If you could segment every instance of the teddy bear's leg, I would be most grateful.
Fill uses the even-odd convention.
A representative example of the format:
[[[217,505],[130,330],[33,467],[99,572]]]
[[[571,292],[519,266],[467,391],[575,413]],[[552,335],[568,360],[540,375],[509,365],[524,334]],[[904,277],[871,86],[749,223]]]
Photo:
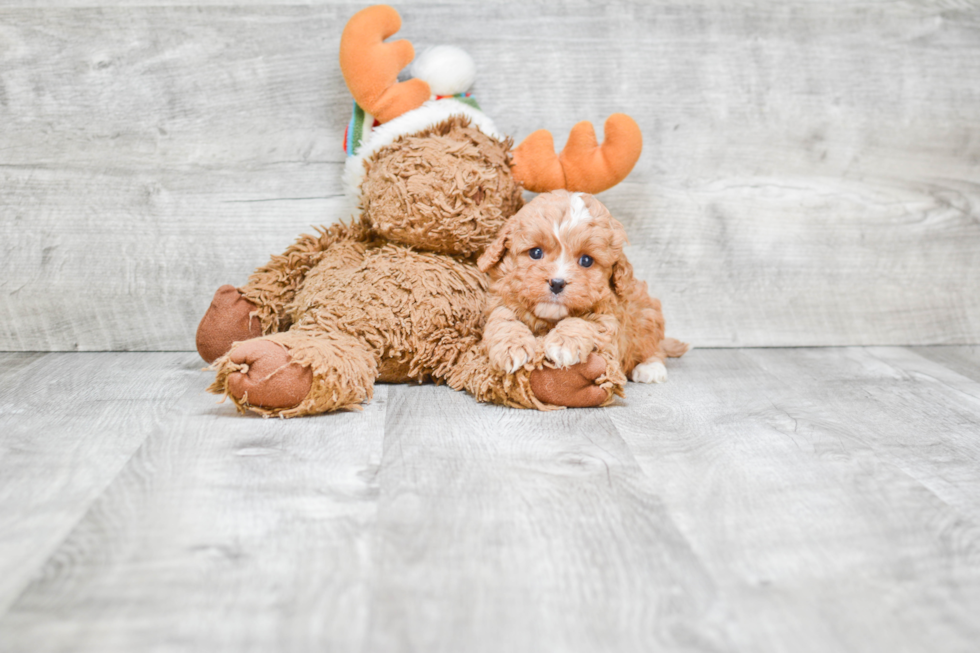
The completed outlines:
[[[545,403],[567,407],[593,407],[600,406],[610,401],[614,392],[613,387],[604,387],[596,382],[605,374],[607,364],[599,354],[591,353],[584,362],[563,368],[542,368],[533,370],[529,376],[529,384],[536,398]]]
[[[289,350],[279,343],[266,339],[257,339],[240,343],[230,354],[229,362],[239,368],[227,375],[226,386],[228,394],[242,402],[270,409],[295,407],[304,400],[312,386],[312,370],[293,361]]]
[[[457,365],[446,381],[454,389],[467,391],[479,401],[515,407],[548,410],[564,407],[591,407],[605,405],[611,402],[614,394],[622,394],[622,387],[625,382],[617,363],[608,361],[603,355],[592,353],[585,362],[559,369],[544,367],[529,372],[524,368],[511,375],[502,371],[490,364],[485,347],[478,345],[462,355]],[[612,376],[606,373],[610,369],[614,370]]]
[[[256,305],[255,314],[259,319],[263,333],[269,334],[287,330],[292,321],[287,309],[308,272],[316,266],[326,266],[340,268],[352,266],[362,261],[366,243],[370,238],[367,225],[356,223],[351,225],[337,224],[314,235],[303,235],[281,255],[276,255],[265,265],[257,269],[240,289],[243,297]]]
[[[447,384],[454,389],[468,392],[479,401],[519,408],[535,408],[546,410],[553,407],[537,399],[529,384],[527,372],[522,368],[512,375],[491,364],[485,347],[482,342],[463,352],[446,379]]]
[[[199,325],[196,335],[197,350],[203,359],[210,364],[229,351],[233,342],[242,341],[262,336],[261,320],[255,314],[256,306],[244,298],[238,289],[230,285],[224,285],[217,290],[209,308]]]
[[[238,343],[224,356],[216,360],[217,376],[209,391],[229,396],[241,411],[249,410],[263,415],[287,417],[317,414],[355,407],[372,397],[374,382],[378,374],[377,356],[362,339],[341,332],[311,333],[293,330]]]
[[[198,328],[196,342],[198,352],[206,362],[211,363],[228,352],[233,343],[288,329],[291,321],[285,306],[294,298],[298,286],[313,266],[341,268],[355,265],[363,260],[365,229],[360,225],[337,225],[315,236],[303,235],[282,255],[273,256],[269,263],[256,271],[240,290],[228,284],[219,288]]]
[[[531,372],[529,381],[535,396],[544,402],[569,407],[591,407],[611,403],[613,394],[623,396],[626,377],[622,368],[617,341],[618,322],[614,319],[608,320],[600,318],[594,321],[570,318],[561,321],[543,340],[545,357],[559,367],[542,367]],[[598,350],[587,354],[594,346]],[[566,363],[581,360],[572,365]]]

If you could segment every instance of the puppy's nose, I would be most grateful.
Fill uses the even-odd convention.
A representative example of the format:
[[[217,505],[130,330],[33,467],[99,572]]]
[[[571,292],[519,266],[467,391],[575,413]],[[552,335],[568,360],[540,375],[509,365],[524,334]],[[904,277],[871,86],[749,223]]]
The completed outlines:
[[[566,281],[563,279],[551,279],[549,283],[550,288],[552,293],[556,294],[556,295],[561,293],[566,285]]]

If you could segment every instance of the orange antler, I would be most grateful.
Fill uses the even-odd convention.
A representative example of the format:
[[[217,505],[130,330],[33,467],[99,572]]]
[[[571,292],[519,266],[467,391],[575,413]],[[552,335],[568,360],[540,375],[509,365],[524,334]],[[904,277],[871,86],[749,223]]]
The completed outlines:
[[[431,97],[429,85],[424,81],[416,79],[398,83],[397,78],[400,71],[414,59],[414,48],[406,39],[385,44],[384,40],[400,30],[401,20],[395,8],[385,5],[375,5],[359,11],[348,22],[342,34],[340,46],[340,66],[349,90],[357,103],[367,112],[383,123],[420,106]]]
[[[529,135],[513,153],[512,173],[516,180],[531,192],[546,192],[561,188],[595,194],[616,185],[628,175],[639,158],[642,148],[642,135],[636,121],[624,114],[612,114],[604,124],[605,140],[600,146],[591,123],[584,121],[574,126],[560,156],[555,155],[552,135],[546,130],[539,130]]]

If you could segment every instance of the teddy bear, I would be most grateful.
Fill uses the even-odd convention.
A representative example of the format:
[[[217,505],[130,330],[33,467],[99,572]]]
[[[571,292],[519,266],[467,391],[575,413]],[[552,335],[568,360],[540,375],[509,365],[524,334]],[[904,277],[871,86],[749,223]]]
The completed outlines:
[[[634,120],[616,113],[605,122],[605,141],[599,146],[590,123],[575,125],[561,154],[556,156],[550,132],[533,132],[519,147],[497,129],[468,92],[476,69],[466,52],[447,46],[432,49],[413,62],[411,79],[398,83],[398,74],[416,57],[408,41],[384,42],[402,26],[399,14],[391,6],[375,5],[356,13],[344,27],[340,47],[340,66],[355,103],[345,138],[344,184],[352,200],[352,219],[304,236],[252,274],[244,286],[219,288],[197,331],[197,350],[217,373],[209,391],[228,396],[240,410],[268,416],[293,417],[354,408],[372,397],[374,383],[445,383],[482,401],[516,407],[544,409],[608,404],[626,381],[617,362],[594,353],[576,365],[561,368],[539,364],[508,374],[490,365],[481,338],[489,280],[475,262],[505,222],[523,206],[522,191],[543,192],[560,188],[596,193],[623,180],[639,157],[643,139]]]

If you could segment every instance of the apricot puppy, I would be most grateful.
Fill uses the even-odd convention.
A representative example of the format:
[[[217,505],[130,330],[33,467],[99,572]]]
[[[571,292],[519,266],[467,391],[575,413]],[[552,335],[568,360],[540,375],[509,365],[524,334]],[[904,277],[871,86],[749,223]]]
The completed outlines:
[[[543,357],[556,367],[567,367],[586,360],[594,350],[619,366],[636,383],[664,382],[666,378],[665,356],[679,357],[689,349],[689,345],[665,336],[660,301],[649,296],[646,283],[635,279],[632,267],[622,252],[627,240],[623,227],[593,195],[559,190],[537,196],[504,224],[497,238],[478,260],[479,269],[490,274],[492,282],[483,339],[492,364],[510,373]]]

